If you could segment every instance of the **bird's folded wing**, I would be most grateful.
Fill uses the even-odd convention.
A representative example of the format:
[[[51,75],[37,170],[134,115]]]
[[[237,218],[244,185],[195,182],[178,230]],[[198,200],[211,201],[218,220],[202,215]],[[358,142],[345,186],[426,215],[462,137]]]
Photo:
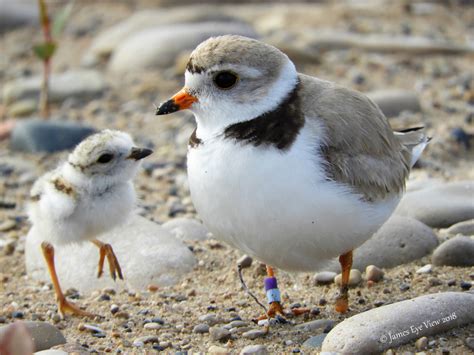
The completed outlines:
[[[364,95],[358,92],[340,87],[330,83],[305,76],[301,76],[304,89],[302,106],[310,125],[318,129],[323,137],[321,152],[326,161],[326,169],[329,176],[332,180],[348,185],[356,192],[360,193],[365,200],[372,201],[383,199],[389,195],[403,191],[410,166],[410,154],[404,154],[404,148],[394,134],[385,117],[378,107]]]

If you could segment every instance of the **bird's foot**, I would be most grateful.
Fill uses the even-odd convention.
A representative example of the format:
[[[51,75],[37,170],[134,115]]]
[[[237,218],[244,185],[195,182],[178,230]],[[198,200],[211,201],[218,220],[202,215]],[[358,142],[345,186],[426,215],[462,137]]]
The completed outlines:
[[[346,293],[342,293],[336,297],[335,308],[336,312],[341,313],[345,313],[347,312],[349,308],[348,301],[348,294]]]
[[[79,307],[72,303],[68,301],[65,297],[62,297],[57,300],[58,310],[62,318],[64,319],[66,314],[70,314],[82,317],[85,317],[94,318],[96,315],[81,309]]]
[[[103,269],[105,258],[106,256],[109,265],[109,269],[111,277],[115,281],[117,276],[123,280],[123,276],[120,265],[116,256],[110,244],[100,243],[99,246],[100,254],[98,268],[98,272],[97,277],[100,278],[103,273]]]
[[[271,303],[267,313],[262,315],[255,319],[257,323],[262,320],[274,318],[280,323],[288,323],[287,319],[294,316],[298,316],[310,312],[310,308],[293,308],[286,312],[280,302],[276,301]]]

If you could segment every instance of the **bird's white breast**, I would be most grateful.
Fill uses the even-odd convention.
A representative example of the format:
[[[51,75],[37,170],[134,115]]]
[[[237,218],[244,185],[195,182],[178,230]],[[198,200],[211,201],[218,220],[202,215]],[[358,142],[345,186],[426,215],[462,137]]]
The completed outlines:
[[[207,140],[188,151],[188,175],[192,199],[199,215],[215,236],[270,265],[288,270],[315,270],[329,259],[348,251],[361,244],[373,234],[389,216],[398,202],[399,196],[376,204],[365,203],[347,187],[327,179],[323,166],[323,158],[318,154],[319,140],[304,127],[289,150],[282,151],[270,146],[256,147],[227,139],[217,138]]]

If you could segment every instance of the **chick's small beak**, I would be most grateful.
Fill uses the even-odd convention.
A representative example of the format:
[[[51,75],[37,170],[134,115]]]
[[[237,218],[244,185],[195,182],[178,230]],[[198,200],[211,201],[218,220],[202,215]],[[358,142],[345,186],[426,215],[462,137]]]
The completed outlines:
[[[181,110],[189,108],[193,103],[198,101],[198,99],[190,94],[188,92],[186,88],[183,88],[170,99],[160,105],[156,111],[156,115],[162,115],[172,113]]]
[[[148,156],[154,152],[150,149],[146,148],[141,148],[133,147],[131,150],[130,154],[127,158],[127,159],[140,160]]]

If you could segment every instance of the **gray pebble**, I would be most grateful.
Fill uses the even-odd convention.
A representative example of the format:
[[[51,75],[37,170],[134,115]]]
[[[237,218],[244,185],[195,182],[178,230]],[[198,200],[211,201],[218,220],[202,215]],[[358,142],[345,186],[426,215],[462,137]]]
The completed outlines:
[[[210,328],[208,324],[202,323],[201,324],[197,324],[193,329],[193,333],[196,333],[200,334],[204,333],[208,333]]]
[[[257,355],[264,355],[268,354],[268,350],[267,350],[266,346],[262,345],[248,345],[241,350],[240,354],[243,355],[248,355],[252,354]]]
[[[208,231],[206,227],[201,223],[195,219],[187,218],[174,218],[167,222],[162,225],[163,228],[167,230],[172,234],[178,239],[184,241],[192,241],[203,240],[208,239]]]
[[[24,321],[23,323],[27,328],[33,340],[35,349],[37,351],[45,350],[57,345],[65,344],[66,340],[62,333],[53,325],[49,323],[45,322],[35,321]],[[0,326],[0,338],[2,338],[2,335],[6,332],[8,325]]]
[[[419,338],[415,343],[415,346],[417,350],[426,350],[428,347],[428,338],[424,336],[424,337]]]
[[[322,271],[317,273],[316,273],[314,277],[314,281],[315,285],[321,285],[330,284],[334,282],[334,278],[335,278],[337,274],[336,272],[328,271]]]
[[[411,192],[405,194],[395,212],[397,215],[409,216],[418,220],[433,228],[446,228],[463,221],[469,220],[474,218],[474,203],[472,197],[474,193],[474,181],[458,181]]]
[[[384,276],[384,271],[374,265],[370,265],[366,267],[366,277],[368,281],[371,281],[378,282],[382,280]]]
[[[218,318],[216,314],[211,314],[213,313],[209,314],[203,315],[198,318],[200,322],[206,323],[211,326],[215,325],[222,322],[222,319]]]
[[[313,336],[308,339],[302,344],[302,348],[313,349],[321,349],[322,344],[324,340],[327,336],[329,334],[325,333],[324,333]]]
[[[318,319],[316,320],[296,325],[294,329],[302,330],[310,332],[313,332],[317,330],[323,330],[327,328],[333,328],[336,323],[334,320],[328,319]]]
[[[468,348],[472,350],[474,350],[474,337],[468,337],[467,339],[466,337],[465,343]]]
[[[254,339],[255,339],[266,336],[267,332],[267,331],[262,330],[258,329],[253,329],[242,334],[242,337],[253,340]]]
[[[209,329],[210,336],[212,340],[224,342],[230,338],[231,334],[228,330],[222,327],[214,327]]]
[[[474,239],[464,236],[458,236],[444,242],[436,248],[433,254],[432,259],[433,264],[437,265],[454,266],[474,266]]]
[[[453,235],[461,234],[467,236],[469,236],[474,235],[474,219],[469,220],[457,223],[448,228],[446,231],[448,234]]]
[[[135,339],[132,346],[141,347],[145,344],[150,343],[157,343],[159,340],[157,336],[149,335],[151,336],[143,336]]]

